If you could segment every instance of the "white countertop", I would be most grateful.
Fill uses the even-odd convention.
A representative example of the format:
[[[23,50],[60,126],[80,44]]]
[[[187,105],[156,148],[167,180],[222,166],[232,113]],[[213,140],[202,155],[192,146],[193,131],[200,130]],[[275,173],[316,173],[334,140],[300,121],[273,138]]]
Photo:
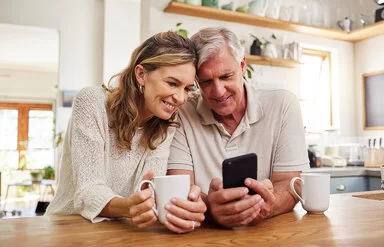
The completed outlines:
[[[330,167],[323,167],[321,168],[312,168],[302,171],[305,173],[313,173],[311,172],[320,173],[330,173],[331,177],[340,177],[359,176],[380,177],[380,168],[375,168],[355,167],[336,168]]]

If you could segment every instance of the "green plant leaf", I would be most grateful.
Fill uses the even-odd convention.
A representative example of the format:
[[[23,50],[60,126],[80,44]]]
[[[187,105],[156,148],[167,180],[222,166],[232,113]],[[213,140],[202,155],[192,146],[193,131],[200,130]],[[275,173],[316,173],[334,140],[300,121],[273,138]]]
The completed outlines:
[[[252,78],[252,72],[249,70],[247,70],[247,74],[248,78]]]
[[[254,70],[253,66],[249,64],[246,65],[246,70],[248,78],[252,79],[250,78],[252,78],[252,73],[253,75]]]
[[[179,29],[175,32],[178,34],[184,37],[185,38],[189,37],[188,36],[188,31],[184,29]]]
[[[182,22],[178,22],[176,25],[176,27],[180,27],[178,26],[182,25]]]

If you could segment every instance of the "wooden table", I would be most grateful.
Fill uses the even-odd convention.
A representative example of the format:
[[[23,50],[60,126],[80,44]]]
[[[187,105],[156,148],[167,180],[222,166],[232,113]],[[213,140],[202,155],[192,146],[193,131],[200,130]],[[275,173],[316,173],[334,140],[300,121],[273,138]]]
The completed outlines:
[[[141,230],[132,225],[128,220],[112,221],[93,224],[79,216],[44,216],[27,218],[5,219],[0,219],[0,246],[112,246],[116,245],[133,246],[233,246],[338,246],[384,246],[384,201],[374,200],[354,197],[350,194],[336,194],[331,196],[330,208],[322,215],[313,215],[307,214],[298,203],[293,212],[269,219],[255,226],[240,228],[233,230],[216,228],[207,224],[191,233],[185,234],[175,234],[168,231],[159,224],[147,230]]]

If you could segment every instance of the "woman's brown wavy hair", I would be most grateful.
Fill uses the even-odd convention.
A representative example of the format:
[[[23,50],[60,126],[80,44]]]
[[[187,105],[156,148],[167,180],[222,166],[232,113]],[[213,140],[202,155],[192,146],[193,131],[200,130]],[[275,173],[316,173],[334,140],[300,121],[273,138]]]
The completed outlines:
[[[110,126],[116,134],[119,148],[129,150],[131,150],[132,140],[139,127],[142,119],[140,119],[139,110],[144,104],[144,98],[139,89],[139,84],[135,75],[135,67],[139,64],[143,66],[146,71],[150,72],[164,66],[178,65],[193,62],[196,68],[197,58],[195,48],[190,39],[181,36],[171,31],[159,33],[151,37],[134,50],[132,54],[129,66],[119,73],[115,75],[110,79],[108,85],[115,77],[118,82],[117,87],[106,89],[110,92],[107,97],[107,110],[109,117]],[[173,126],[177,127],[179,124],[174,121],[175,114],[168,120],[164,120],[154,116],[143,125],[143,134],[139,143],[140,147],[154,149],[166,139],[168,127]]]

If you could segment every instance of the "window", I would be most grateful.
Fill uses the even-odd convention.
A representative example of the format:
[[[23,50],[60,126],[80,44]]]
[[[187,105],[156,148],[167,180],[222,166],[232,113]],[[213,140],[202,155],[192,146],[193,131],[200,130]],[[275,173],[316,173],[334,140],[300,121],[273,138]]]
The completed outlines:
[[[21,169],[41,169],[48,165],[52,165],[54,160],[53,140],[54,130],[54,115],[51,104],[33,104],[11,103],[0,103],[0,168]]]
[[[332,97],[330,59],[330,53],[325,51],[312,50],[308,49],[304,49],[302,58],[303,66],[302,64],[301,83],[301,103],[304,125],[307,132],[321,132],[330,127],[333,126],[332,111]]]

